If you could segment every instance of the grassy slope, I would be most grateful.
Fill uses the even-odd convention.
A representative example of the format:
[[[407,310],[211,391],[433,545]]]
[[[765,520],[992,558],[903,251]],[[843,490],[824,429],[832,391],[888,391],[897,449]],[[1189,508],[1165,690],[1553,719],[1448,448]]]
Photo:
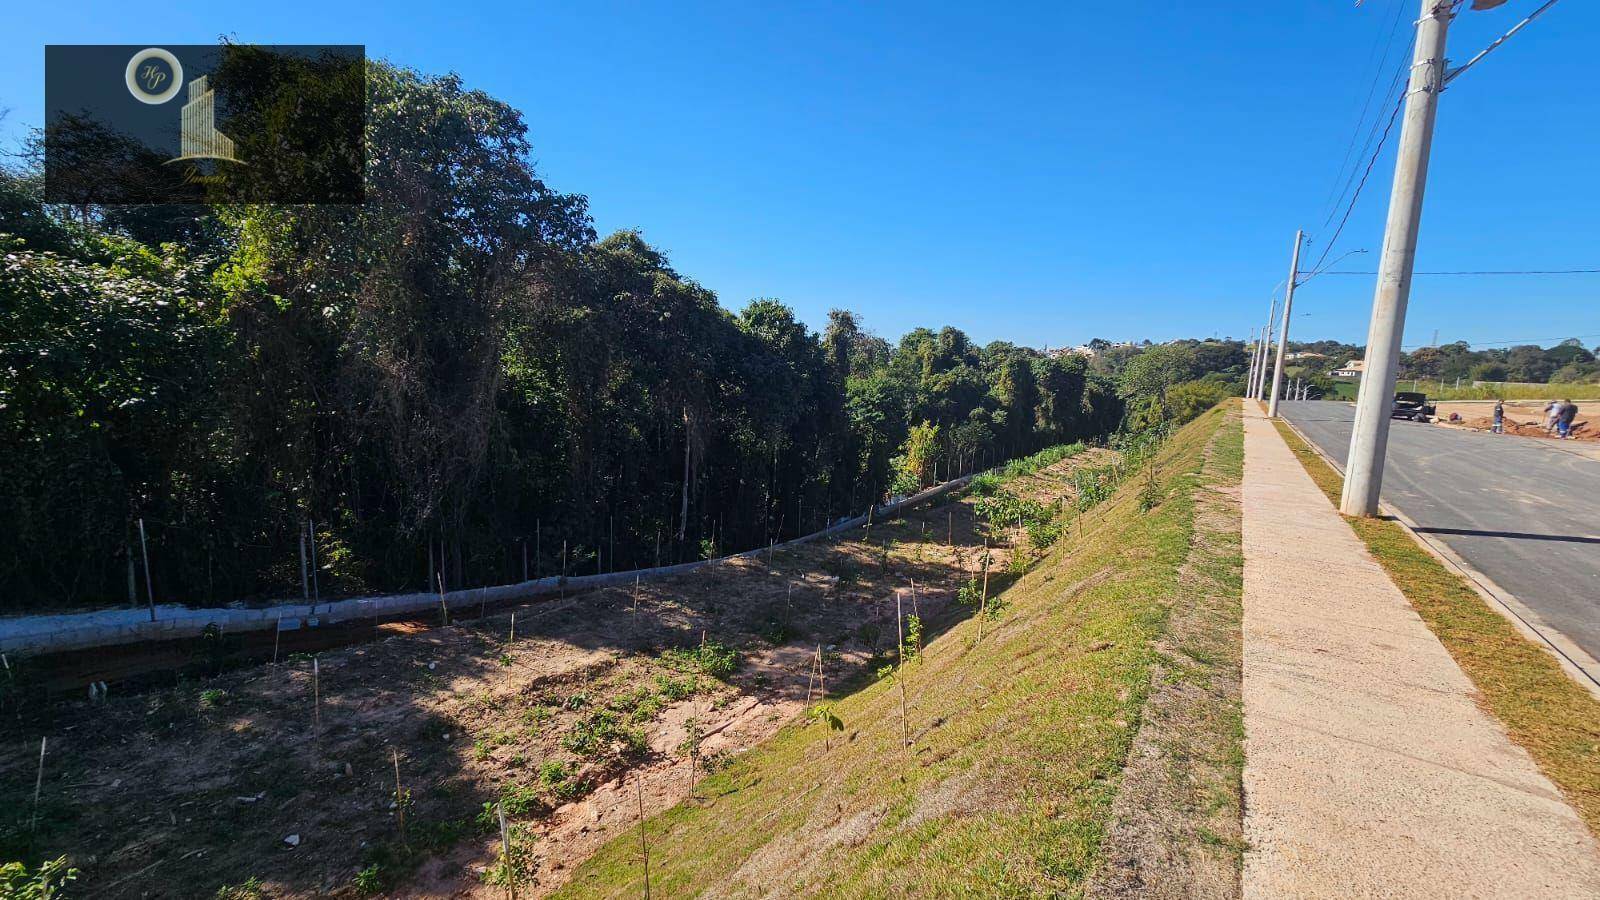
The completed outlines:
[[[1479,690],[1482,704],[1505,725],[1511,737],[1530,752],[1544,774],[1559,786],[1593,832],[1600,836],[1600,702],[1569,678],[1550,654],[1524,637],[1504,617],[1489,607],[1461,576],[1449,570],[1417,543],[1406,530],[1391,520],[1346,518],[1348,522]],[[1337,505],[1343,478],[1292,430],[1280,422],[1277,428],[1331,502]]]
[[[835,708],[846,728],[825,741],[822,725],[792,725],[701,784],[700,801],[683,803],[647,822],[652,896],[788,894],[871,897],[899,894],[1017,896],[1078,892],[1095,866],[1123,766],[1149,686],[1154,651],[1190,545],[1204,446],[1225,418],[1218,408],[1179,432],[1162,453],[1157,473],[1164,500],[1147,514],[1140,511],[1141,478],[1134,478],[1021,582],[1003,591],[1003,609],[977,644],[977,622],[970,619],[930,643],[923,658],[906,668],[912,748],[901,748],[900,689],[886,678],[840,699]],[[612,841],[576,873],[561,896],[608,897],[642,893],[638,830]]]

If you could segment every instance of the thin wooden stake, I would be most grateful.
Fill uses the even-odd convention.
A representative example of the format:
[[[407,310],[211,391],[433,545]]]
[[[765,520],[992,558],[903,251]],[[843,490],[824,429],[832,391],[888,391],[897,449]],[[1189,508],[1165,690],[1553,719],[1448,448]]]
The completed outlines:
[[[314,520],[309,520],[308,525],[310,548],[312,599],[312,611],[314,615],[316,606],[320,601],[320,591],[318,583],[318,563],[315,526]]]
[[[896,590],[896,604],[898,647],[896,666],[896,679],[899,684],[900,692],[900,697],[902,733],[902,745],[903,753],[910,744],[908,733],[907,710],[907,703],[904,668],[904,655],[905,647],[902,608],[902,592]]]
[[[646,900],[650,899],[649,854],[646,832],[642,787],[642,778],[638,778],[636,784],[638,809],[640,842],[643,862],[644,882],[643,895]]]
[[[156,617],[150,568],[148,559],[147,540],[142,516],[138,521],[141,546],[141,553],[143,561],[150,621],[154,622]]]
[[[981,559],[982,569],[982,590],[978,620],[978,641],[981,642],[984,630],[984,619],[986,618],[989,564],[988,541],[985,537]]]
[[[318,657],[313,657],[314,714],[314,723],[315,729],[319,737],[321,732],[320,725],[320,669]]]
[[[397,748],[392,748],[394,772],[395,776],[395,799],[398,828],[403,846],[409,847],[407,837],[405,818],[405,799],[401,779]]]
[[[516,613],[514,610],[511,615],[510,624],[510,634],[508,638],[508,644],[514,643],[515,637],[515,631]]]
[[[910,579],[912,600],[913,600],[913,615],[919,619],[919,625],[921,621],[918,598],[918,594],[914,578]],[[920,659],[922,651],[922,642],[920,628],[917,640],[917,645],[915,649]]]
[[[42,786],[42,780],[47,742],[47,737],[42,736],[41,740],[39,760],[30,829],[30,838],[37,830],[37,822]]]
[[[506,879],[506,888],[508,900],[515,900],[515,875],[512,868],[509,829],[502,803],[497,802],[496,807],[501,837],[502,863],[502,871]]]
[[[281,637],[281,632],[282,616],[280,615],[277,620],[277,626],[274,638],[274,646],[272,662],[275,666],[278,662],[279,650],[279,645]]]
[[[439,598],[441,606],[442,616],[442,624],[447,626],[449,623],[449,613],[446,601],[445,586],[443,575],[443,565],[438,575],[439,585]]]

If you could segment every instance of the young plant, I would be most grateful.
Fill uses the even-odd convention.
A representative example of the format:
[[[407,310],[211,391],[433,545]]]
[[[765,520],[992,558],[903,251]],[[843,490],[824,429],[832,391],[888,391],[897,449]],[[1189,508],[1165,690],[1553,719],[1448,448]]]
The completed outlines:
[[[692,800],[695,796],[696,771],[701,753],[701,743],[705,736],[702,727],[696,718],[691,717],[685,721],[685,737],[678,747],[679,752],[686,756],[690,763],[688,786],[688,795]]]

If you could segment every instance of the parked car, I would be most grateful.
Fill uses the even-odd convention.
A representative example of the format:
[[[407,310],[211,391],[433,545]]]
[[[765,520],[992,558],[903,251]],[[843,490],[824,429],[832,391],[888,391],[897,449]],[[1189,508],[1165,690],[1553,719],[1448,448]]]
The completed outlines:
[[[1391,418],[1404,418],[1427,423],[1436,413],[1436,405],[1429,403],[1425,394],[1418,392],[1403,392],[1395,392],[1391,413]]]

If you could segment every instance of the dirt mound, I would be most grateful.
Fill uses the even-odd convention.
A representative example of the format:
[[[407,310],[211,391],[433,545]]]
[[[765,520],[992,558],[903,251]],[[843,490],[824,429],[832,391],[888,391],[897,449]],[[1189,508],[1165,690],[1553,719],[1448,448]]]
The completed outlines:
[[[1503,430],[1505,434],[1552,439],[1556,439],[1556,434],[1546,431],[1542,423],[1515,420],[1508,416],[1504,420]],[[1600,430],[1595,429],[1586,419],[1575,422],[1570,433],[1571,439],[1586,441],[1600,441]],[[1483,432],[1492,431],[1492,417],[1474,417],[1464,419],[1460,422],[1444,422],[1440,423]]]

